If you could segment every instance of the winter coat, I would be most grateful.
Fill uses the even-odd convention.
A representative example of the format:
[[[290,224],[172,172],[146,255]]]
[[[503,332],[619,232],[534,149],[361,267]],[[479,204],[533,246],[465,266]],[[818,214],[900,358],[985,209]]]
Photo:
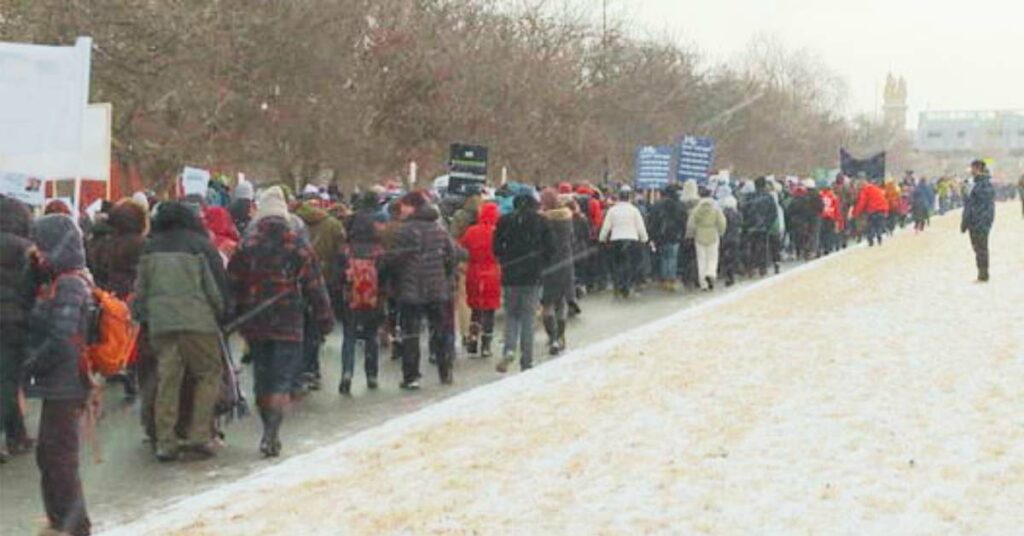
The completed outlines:
[[[6,342],[24,341],[28,321],[28,316],[33,304],[35,291],[30,272],[29,250],[33,247],[29,237],[32,223],[30,210],[27,206],[12,198],[0,196],[0,337]]]
[[[693,238],[698,245],[709,246],[715,244],[725,232],[727,227],[727,220],[723,212],[711,198],[702,198],[694,210],[690,213],[687,225],[687,238]]]
[[[839,199],[831,189],[826,189],[821,191],[820,196],[822,207],[820,215],[821,219],[838,223],[840,216],[840,212]]]
[[[735,208],[727,208],[722,211],[726,219],[726,230],[721,239],[723,243],[732,244],[739,244],[741,240],[742,220],[742,214]]]
[[[573,242],[573,255],[575,261],[582,261],[594,253],[595,247],[592,243],[592,239],[589,222],[585,215],[581,213],[576,213],[573,218],[574,239]]]
[[[547,303],[552,303],[562,299],[571,302],[574,298],[574,285],[575,273],[573,260],[574,242],[574,236],[572,218],[572,211],[568,208],[562,207],[557,209],[547,210],[541,213],[546,221],[554,247],[552,256],[547,257],[547,265],[542,273],[542,302]]]
[[[191,209],[182,203],[171,202],[162,204],[153,222],[153,230],[145,244],[139,264],[132,311],[137,321],[146,324],[150,335],[177,332],[219,333],[219,322],[226,317],[229,310],[226,278],[222,258],[210,241],[206,230]]]
[[[871,214],[880,213],[888,216],[889,208],[889,204],[882,189],[873,183],[868,183],[863,186],[860,192],[852,214],[854,218],[858,218],[863,214]]]
[[[538,202],[532,196],[517,196],[516,207],[513,212],[504,216],[499,220],[494,237],[493,250],[501,265],[503,286],[536,286],[540,284],[543,271],[547,266],[547,261],[554,253],[554,245],[548,225],[538,211]]]
[[[133,201],[125,199],[110,210],[107,222],[113,232],[102,236],[94,240],[88,250],[88,264],[96,285],[124,299],[133,293],[139,261],[143,250],[149,225],[147,212],[144,208]]]
[[[628,240],[644,242],[648,241],[647,229],[642,214],[634,205],[626,201],[619,201],[606,212],[599,238],[601,242]]]
[[[476,218],[476,223],[468,227],[458,243],[467,251],[469,259],[466,276],[466,287],[467,303],[470,308],[476,310],[497,310],[501,304],[501,269],[493,249],[494,235],[499,217],[500,210],[497,204],[488,202],[479,206],[479,214]]]
[[[912,195],[912,201],[913,209],[916,214],[926,214],[931,211],[934,204],[935,193],[931,186],[925,183],[919,183],[914,189]]]
[[[771,231],[780,218],[779,213],[779,208],[772,196],[767,192],[761,192],[753,193],[745,202],[742,209],[742,219],[744,227],[744,231],[748,233],[767,233]]]
[[[986,175],[979,175],[974,178],[974,184],[969,196],[967,197],[962,215],[961,231],[970,231],[974,233],[989,233],[994,222],[995,212],[995,195],[990,176]]]
[[[59,400],[85,400],[92,383],[82,365],[82,353],[88,340],[93,299],[87,274],[84,247],[80,230],[73,220],[65,215],[53,214],[38,219],[32,227],[32,238],[38,250],[41,267],[53,282],[40,290],[29,318],[29,338],[27,358],[24,366],[29,379],[25,392],[30,397]]]
[[[307,312],[320,333],[329,333],[333,327],[333,317],[325,281],[320,271],[320,265],[313,250],[294,230],[290,221],[278,216],[270,216],[257,221],[251,234],[245,238],[228,265],[230,293],[236,301],[237,316],[241,316],[270,300],[283,296],[240,327],[241,334],[249,341],[303,341]]]
[[[328,280],[333,276],[331,266],[333,260],[345,240],[345,230],[343,224],[323,210],[306,201],[295,213],[306,225],[310,245],[315,253],[320,264],[320,271]]]
[[[688,216],[684,204],[674,195],[669,195],[656,203],[650,211],[648,229],[652,241],[659,245],[681,243],[685,235]]]
[[[394,238],[394,243],[386,255],[386,264],[396,273],[397,299],[400,303],[419,305],[452,301],[453,289],[450,280],[461,255],[458,247],[439,222],[440,214],[435,206],[427,204],[420,207],[402,223]]]
[[[210,234],[210,238],[214,246],[221,255],[225,267],[237,247],[240,240],[240,235],[234,224],[228,211],[222,207],[208,207],[204,212],[204,223]]]

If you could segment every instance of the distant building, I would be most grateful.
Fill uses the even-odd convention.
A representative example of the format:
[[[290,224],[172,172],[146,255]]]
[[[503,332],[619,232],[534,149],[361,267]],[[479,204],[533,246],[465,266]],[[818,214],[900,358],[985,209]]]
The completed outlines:
[[[973,154],[982,155],[997,154],[1017,156],[1024,156],[1024,110],[1006,110],[1002,111],[949,111],[921,112],[916,137],[915,148],[921,152],[939,154]]]

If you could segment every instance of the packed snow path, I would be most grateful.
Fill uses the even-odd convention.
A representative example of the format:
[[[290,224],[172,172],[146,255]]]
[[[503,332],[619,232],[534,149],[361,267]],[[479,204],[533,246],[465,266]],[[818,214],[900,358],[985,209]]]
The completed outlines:
[[[924,234],[903,233],[880,248],[859,248],[682,312],[648,328],[595,346],[504,382],[489,385],[276,466],[231,485],[188,499],[109,534],[539,534],[659,533],[710,534],[1010,534],[1018,531],[1024,495],[1024,228],[1014,206],[1002,206],[992,238],[992,283],[976,284],[969,245],[953,217],[940,219]]]

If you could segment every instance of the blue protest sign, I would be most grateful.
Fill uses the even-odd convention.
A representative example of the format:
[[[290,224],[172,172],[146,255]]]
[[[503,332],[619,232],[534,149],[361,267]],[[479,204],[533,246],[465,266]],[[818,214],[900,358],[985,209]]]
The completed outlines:
[[[658,189],[664,188],[671,181],[671,165],[673,154],[673,146],[641,146],[636,149],[635,156],[635,178],[634,185],[637,190]]]
[[[713,164],[715,155],[715,143],[714,138],[690,136],[683,136],[679,142],[679,148],[676,177],[679,182],[683,182],[692,179],[700,183],[706,182]]]

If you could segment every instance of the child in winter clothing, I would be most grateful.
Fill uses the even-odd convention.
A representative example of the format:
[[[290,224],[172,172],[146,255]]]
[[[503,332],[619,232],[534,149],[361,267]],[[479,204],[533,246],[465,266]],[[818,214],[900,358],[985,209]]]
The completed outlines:
[[[469,338],[467,346],[470,354],[476,354],[479,347],[481,358],[491,357],[491,345],[493,338],[495,311],[501,306],[501,268],[493,252],[493,237],[499,217],[499,208],[497,204],[490,202],[482,204],[479,208],[475,224],[468,227],[460,240],[460,244],[467,250],[469,257],[466,280],[467,303],[471,309],[471,318]]]
[[[37,266],[49,283],[42,288],[30,315],[28,355],[25,369],[29,376],[26,392],[28,396],[43,399],[36,455],[41,477],[42,495],[50,530],[79,536],[89,534],[91,529],[78,469],[79,463],[80,425],[94,384],[82,364],[82,355],[89,337],[90,311],[93,306],[90,277],[85,269],[85,256],[82,234],[75,222],[67,215],[55,214],[45,216],[36,221],[32,231]]]

